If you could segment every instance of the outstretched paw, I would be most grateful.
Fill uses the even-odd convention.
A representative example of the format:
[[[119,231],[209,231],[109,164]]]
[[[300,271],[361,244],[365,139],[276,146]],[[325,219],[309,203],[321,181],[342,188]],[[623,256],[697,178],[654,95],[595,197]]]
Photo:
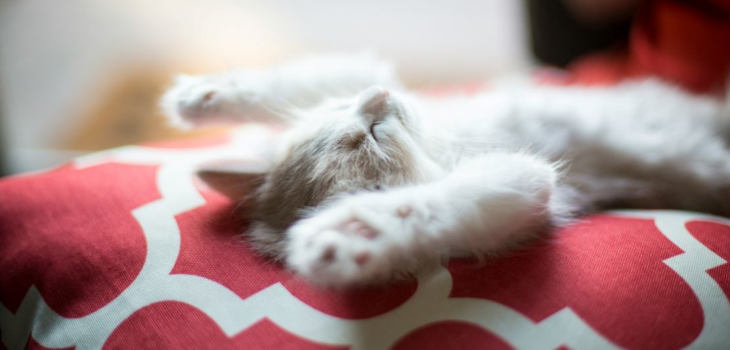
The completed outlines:
[[[414,261],[413,246],[417,244],[412,219],[415,214],[413,206],[382,206],[380,201],[372,199],[378,195],[374,194],[361,198],[355,197],[296,224],[288,232],[290,242],[287,262],[291,268],[301,275],[319,284],[336,286],[341,285],[369,283],[380,281],[390,278],[396,273],[408,270],[407,266]]]
[[[187,127],[214,124],[224,122],[233,115],[239,113],[245,113],[258,103],[259,97],[255,90],[242,87],[235,77],[230,75],[195,76],[181,75],[176,77],[174,85],[166,92],[162,99],[162,105],[167,115],[176,126]]]

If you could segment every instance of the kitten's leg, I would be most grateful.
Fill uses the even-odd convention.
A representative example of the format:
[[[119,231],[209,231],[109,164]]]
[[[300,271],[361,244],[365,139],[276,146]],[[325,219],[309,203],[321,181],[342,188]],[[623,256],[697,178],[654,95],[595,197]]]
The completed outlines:
[[[462,165],[444,179],[431,183],[407,187],[379,193],[364,193],[340,200],[317,214],[294,225],[288,232],[288,264],[296,272],[320,284],[337,285],[374,282],[390,278],[395,274],[412,272],[429,260],[439,258],[449,251],[463,251],[477,253],[490,252],[523,239],[545,227],[560,210],[553,196],[558,176],[555,166],[537,157],[522,154],[492,153],[471,160]]]
[[[174,84],[162,98],[162,107],[172,122],[178,126],[193,126],[250,121],[269,121],[279,119],[281,112],[293,107],[302,108],[314,106],[326,98],[349,97],[372,85],[379,85],[387,87],[399,87],[392,65],[378,59],[372,54],[332,54],[306,57],[263,70],[253,71],[236,71],[213,75],[195,76],[179,75]]]

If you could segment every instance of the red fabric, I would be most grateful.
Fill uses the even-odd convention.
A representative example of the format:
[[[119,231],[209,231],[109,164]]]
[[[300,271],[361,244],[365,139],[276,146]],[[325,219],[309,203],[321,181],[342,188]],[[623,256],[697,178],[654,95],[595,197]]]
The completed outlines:
[[[658,231],[652,220],[609,217],[586,218],[581,224],[560,233],[556,241],[495,261],[490,261],[483,267],[475,269],[470,263],[454,262],[450,266],[456,282],[451,297],[474,297],[494,300],[518,310],[538,322],[568,306],[584,318],[591,320],[596,330],[607,336],[623,347],[631,349],[679,349],[695,339],[703,327],[702,309],[693,292],[677,274],[661,261],[683,252]],[[722,282],[726,285],[730,280],[726,278]]]
[[[145,256],[145,240],[139,225],[130,214],[130,211],[158,197],[154,181],[156,166],[108,165],[79,170],[66,166],[42,175],[5,179],[0,187],[2,198],[0,204],[0,257],[0,302],[12,312],[16,312],[28,289],[32,285],[39,289],[49,306],[64,317],[80,317],[88,314],[111,301],[132,282],[141,269]]]
[[[688,224],[690,245],[679,246],[668,237],[684,227],[681,221],[661,230],[653,218],[625,217],[607,214],[590,217],[556,234],[554,239],[482,264],[460,259],[448,263],[448,278],[430,287],[411,280],[385,287],[353,291],[320,290],[297,278],[280,266],[258,258],[236,234],[243,228],[235,216],[235,204],[204,186],[196,186],[191,174],[167,171],[181,160],[166,160],[178,153],[186,159],[186,149],[161,149],[161,164],[150,164],[148,157],[159,149],[147,148],[139,154],[147,165],[137,165],[126,149],[83,167],[68,165],[45,173],[2,180],[0,184],[0,312],[3,328],[35,321],[32,312],[45,304],[60,316],[41,322],[23,342],[30,348],[72,347],[78,342],[89,341],[107,349],[146,348],[345,349],[356,343],[384,341],[385,346],[397,349],[519,348],[520,333],[533,334],[538,324],[553,330],[529,336],[536,339],[558,335],[563,342],[594,336],[587,349],[602,341],[627,349],[680,349],[698,340],[701,334],[722,339],[730,325],[706,317],[701,300],[719,313],[726,312],[730,290],[730,226],[691,215]],[[169,182],[189,183],[202,196],[203,202],[175,215],[172,228],[165,228],[165,215],[146,216],[143,211],[156,206]],[[172,254],[169,269],[139,285],[140,292],[129,291],[145,269],[161,269],[162,260],[149,257],[162,250]],[[685,277],[667,263],[691,250],[702,249],[683,264],[693,270]],[[588,330],[554,323],[553,319],[568,312]],[[701,265],[711,251],[721,260],[705,273]],[[161,293],[162,301],[148,301],[132,307],[138,298]],[[489,328],[506,322],[519,331],[512,339],[508,329]],[[171,241],[160,247],[156,239],[179,237],[179,251]],[[76,321],[85,322],[108,310],[112,311],[93,322],[62,328]],[[66,344],[60,334],[80,332]],[[20,306],[25,301],[39,303],[26,311]],[[685,278],[708,277],[692,286]],[[37,288],[42,299],[30,299],[32,288]],[[325,340],[333,334],[350,334],[339,340]],[[348,322],[363,322],[342,333]],[[184,194],[184,186],[166,196]],[[236,323],[254,314],[258,315],[247,323]],[[431,296],[417,298],[419,288]],[[2,328],[3,337],[17,329]],[[188,279],[168,281],[168,276]],[[377,339],[391,333],[391,339]],[[52,329],[66,330],[54,335]]]
[[[288,333],[269,321],[265,319],[229,339],[215,323],[203,313],[191,306],[177,302],[164,302],[152,305],[140,310],[120,325],[105,344],[103,349],[204,349],[219,350],[230,349],[265,350],[271,349],[284,350],[334,350],[347,348],[313,343]]]
[[[397,343],[392,350],[410,349],[429,350],[442,350],[446,344],[450,350],[511,350],[515,349],[495,335],[469,323],[453,322],[442,322],[423,327],[409,334]],[[444,339],[448,339],[448,343],[444,343]]]

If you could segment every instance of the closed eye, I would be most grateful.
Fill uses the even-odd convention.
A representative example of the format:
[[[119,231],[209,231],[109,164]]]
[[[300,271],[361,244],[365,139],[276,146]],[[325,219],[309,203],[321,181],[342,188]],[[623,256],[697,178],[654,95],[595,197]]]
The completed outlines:
[[[373,122],[370,126],[370,133],[373,138],[377,143],[378,141],[378,140],[375,134],[374,129],[377,124],[379,124],[379,122]]]

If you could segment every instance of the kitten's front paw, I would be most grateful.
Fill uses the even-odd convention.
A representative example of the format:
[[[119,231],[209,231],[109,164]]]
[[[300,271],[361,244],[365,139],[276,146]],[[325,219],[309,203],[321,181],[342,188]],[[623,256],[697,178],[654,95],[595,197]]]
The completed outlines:
[[[233,114],[244,113],[258,103],[259,98],[256,92],[251,89],[246,89],[239,84],[233,76],[195,76],[181,75],[176,77],[174,85],[166,92],[162,99],[162,107],[175,126],[187,127],[224,122],[226,118],[230,118]]]
[[[413,206],[382,205],[377,199],[377,195],[369,195],[362,198],[352,198],[311,218],[299,222],[288,231],[290,241],[288,255],[288,265],[299,274],[318,284],[336,286],[377,282],[390,278],[397,272],[408,271],[415,260],[412,251],[414,232],[411,218],[415,215]]]

